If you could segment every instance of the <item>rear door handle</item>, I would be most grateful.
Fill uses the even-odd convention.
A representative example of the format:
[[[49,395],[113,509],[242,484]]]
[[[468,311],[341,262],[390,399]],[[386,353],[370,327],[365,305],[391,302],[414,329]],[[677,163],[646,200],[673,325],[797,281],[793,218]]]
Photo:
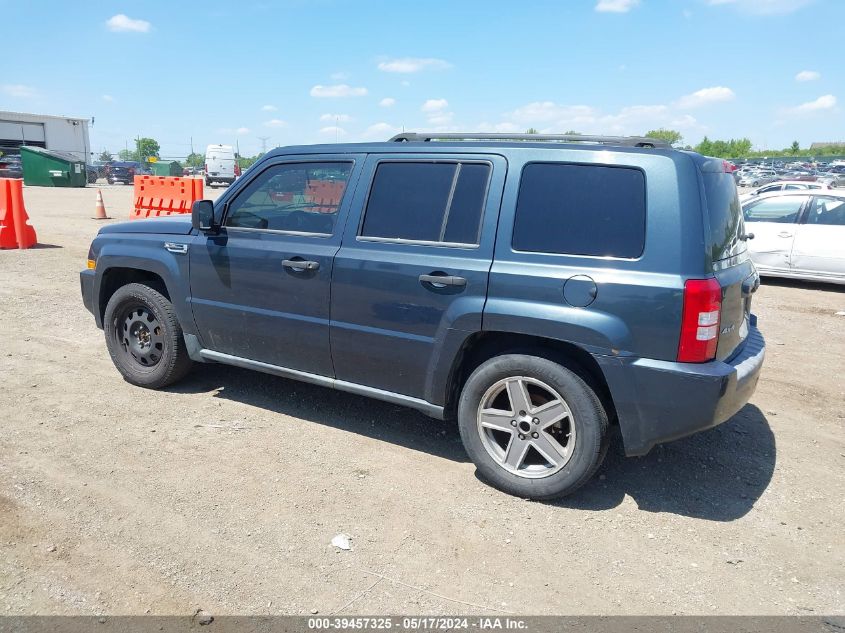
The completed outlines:
[[[300,259],[286,259],[282,261],[282,265],[286,268],[299,272],[310,271],[314,271],[318,270],[320,266],[319,262]]]
[[[794,234],[784,231],[783,231],[778,234],[778,237],[785,238],[792,237],[793,235]]]
[[[419,282],[426,284],[430,284],[436,287],[443,287],[448,286],[461,287],[466,286],[467,281],[464,277],[445,275],[424,274],[419,276]]]

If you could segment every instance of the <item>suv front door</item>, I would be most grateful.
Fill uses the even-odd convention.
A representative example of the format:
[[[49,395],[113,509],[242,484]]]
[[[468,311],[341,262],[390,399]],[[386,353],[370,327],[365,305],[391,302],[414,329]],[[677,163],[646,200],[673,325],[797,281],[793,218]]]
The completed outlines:
[[[335,259],[332,292],[332,351],[337,379],[441,404],[443,377],[434,368],[445,374],[457,350],[450,347],[480,329],[506,165],[502,156],[453,154],[371,155],[366,163],[341,248]]]
[[[201,342],[205,348],[219,353],[324,376],[333,376],[329,339],[329,306],[333,259],[338,249],[353,187],[362,157],[346,155],[289,157],[268,165],[228,192],[214,206],[222,206],[223,224],[218,235],[200,233],[190,246],[191,304]]]

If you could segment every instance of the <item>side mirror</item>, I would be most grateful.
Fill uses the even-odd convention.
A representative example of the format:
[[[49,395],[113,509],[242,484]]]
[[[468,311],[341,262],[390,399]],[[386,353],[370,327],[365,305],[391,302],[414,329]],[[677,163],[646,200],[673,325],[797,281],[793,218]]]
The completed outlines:
[[[198,200],[193,203],[192,208],[192,226],[196,229],[207,232],[216,231],[218,227],[215,220],[214,213],[214,206],[212,200]]]

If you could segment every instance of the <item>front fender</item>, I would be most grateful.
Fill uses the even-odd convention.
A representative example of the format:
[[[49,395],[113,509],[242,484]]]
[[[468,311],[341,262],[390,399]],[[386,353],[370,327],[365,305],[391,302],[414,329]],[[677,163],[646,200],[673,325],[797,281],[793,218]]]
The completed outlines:
[[[94,296],[97,297],[98,306],[102,306],[104,285],[103,281],[110,270],[120,268],[148,272],[159,276],[162,280],[184,331],[194,333],[193,315],[188,300],[190,290],[189,277],[189,258],[187,252],[183,254],[172,253],[164,248],[165,242],[190,243],[190,236],[133,235],[132,237],[108,241],[102,244],[97,257],[97,274],[94,285]],[[98,327],[102,327],[102,309],[96,309],[95,314]]]

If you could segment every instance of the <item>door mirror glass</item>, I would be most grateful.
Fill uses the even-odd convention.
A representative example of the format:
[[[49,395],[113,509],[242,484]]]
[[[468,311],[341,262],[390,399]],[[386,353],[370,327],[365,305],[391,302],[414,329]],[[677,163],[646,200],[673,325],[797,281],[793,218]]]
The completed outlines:
[[[193,203],[192,208],[192,224],[193,228],[203,231],[213,231],[217,228],[214,216],[214,206],[212,200],[198,200]]]

